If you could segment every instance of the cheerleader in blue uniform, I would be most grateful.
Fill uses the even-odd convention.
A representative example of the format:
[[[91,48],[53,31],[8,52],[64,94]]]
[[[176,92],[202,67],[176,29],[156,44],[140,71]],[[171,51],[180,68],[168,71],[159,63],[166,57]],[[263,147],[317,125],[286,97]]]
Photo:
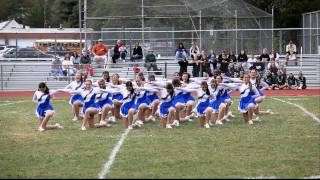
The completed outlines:
[[[115,122],[117,118],[118,119],[121,119],[120,110],[120,108],[122,104],[123,95],[119,92],[117,92],[113,94],[112,98],[113,106],[113,110],[112,115],[114,115],[109,118],[110,123],[111,122]],[[112,75],[112,79],[110,85],[111,86],[118,86],[122,84],[122,83],[119,78],[120,78],[118,74],[116,73]]]
[[[194,114],[192,112],[193,107],[195,103],[195,99],[192,96],[190,92],[183,92],[183,97],[186,104],[186,108],[183,114],[184,114],[185,118],[183,118],[187,121],[191,121],[191,117],[192,119],[194,116]],[[182,76],[182,87],[194,86],[194,83],[190,83],[190,74],[186,72],[184,72]]]
[[[159,104],[160,103],[159,98],[157,94],[157,92],[148,91],[147,94],[147,96],[151,102],[151,113],[147,119],[149,121],[155,121],[155,115],[157,111]],[[153,86],[153,82],[155,82],[155,76],[152,74],[151,73],[148,77],[148,82],[144,85],[147,86],[151,86],[151,87]]]
[[[181,83],[179,79],[176,78],[172,80],[172,84],[174,88],[174,91],[175,95],[172,101],[172,102],[174,106],[176,111],[175,112],[175,119],[172,123],[171,125],[173,126],[177,126],[177,128],[180,124],[180,112],[183,111],[186,105],[186,103],[183,96],[183,91],[180,89],[177,88],[181,87]]]
[[[172,84],[170,83],[168,83],[165,88],[164,88],[160,91],[160,95],[161,99],[159,107],[159,114],[162,119],[163,127],[164,128],[172,128],[171,123],[173,121],[175,114],[175,108],[172,101],[173,101],[174,97],[174,89]]]
[[[125,85],[126,87],[126,89],[122,88],[120,91],[123,96],[122,104],[120,108],[120,113],[123,119],[123,120],[125,127],[126,128],[131,129],[135,127],[135,126],[133,123],[133,117],[136,113],[136,107],[135,103],[136,99],[136,94],[135,90],[131,81],[127,81]]]
[[[197,116],[199,117],[199,121],[202,127],[209,128],[210,128],[209,123],[213,110],[210,102],[213,96],[211,94],[208,85],[206,81],[203,81],[201,84],[201,90],[198,90],[197,92],[198,102],[195,109],[196,109]]]
[[[54,110],[51,104],[50,103],[51,95],[59,91],[51,90],[49,90],[49,89],[44,82],[43,84],[43,82],[39,84],[38,89],[34,94],[32,100],[34,102],[38,104],[36,111],[36,114],[39,119],[39,126],[38,130],[41,132],[45,131],[47,129],[59,129],[64,128],[58,123],[57,123],[54,125],[47,125],[48,122],[53,115],[54,114]]]
[[[255,100],[255,98],[259,97],[260,95],[259,91],[257,89],[250,81],[250,76],[247,74],[245,74],[243,78],[244,83],[239,87],[240,95],[240,99],[238,108],[241,113],[243,113],[244,121],[249,124],[253,124],[253,120],[252,120],[254,109],[256,108],[257,104]]]
[[[147,92],[149,92],[145,90],[144,83],[141,76],[137,76],[135,80],[136,82],[136,86],[139,88],[136,88],[136,95],[135,108],[138,112],[138,120],[139,121],[135,122],[141,125],[147,122],[145,115],[146,114],[151,111],[151,102],[147,95]]]
[[[94,117],[99,111],[99,107],[97,103],[96,104],[96,99],[97,95],[101,94],[103,91],[100,90],[100,88],[93,88],[91,80],[86,80],[84,89],[74,90],[62,89],[61,91],[67,92],[73,94],[80,94],[84,100],[84,105],[82,110],[84,114],[84,118],[82,123],[81,130],[86,130],[86,126],[87,122],[89,126],[91,128],[97,128],[109,126],[106,124],[98,123],[94,123]]]
[[[221,98],[223,99],[222,101],[226,104],[226,108],[225,113],[223,120],[230,121],[228,118],[229,117],[235,117],[230,110],[230,108],[233,102],[231,98],[230,93],[234,90],[228,87],[225,87],[222,92]],[[228,78],[222,78],[222,76],[217,76],[216,78],[219,84],[220,83],[228,81]]]
[[[262,91],[263,90],[268,88],[268,86],[265,82],[261,81],[261,78],[259,78],[256,70],[254,69],[253,68],[250,72],[250,83],[254,86],[255,86],[259,93],[259,97],[256,97],[255,99],[255,103],[256,101],[257,105],[254,112],[257,117],[256,117],[255,121],[260,121],[260,120],[259,116],[262,115],[269,114],[273,114],[273,113],[270,108],[266,111],[261,111],[259,108],[259,104],[263,102],[266,97]],[[261,90],[260,87],[260,86],[262,86]]]
[[[212,96],[208,87],[208,85],[206,81],[204,81],[200,83],[200,87],[196,86],[187,89],[183,88],[183,91],[192,92],[196,92],[197,94],[198,100],[197,104],[195,108],[195,111],[198,117],[201,127],[210,128],[209,124],[207,123],[210,121],[211,115],[213,111],[210,101],[212,98]]]
[[[80,120],[80,107],[84,106],[83,105],[83,99],[81,95],[79,94],[76,94],[72,95],[69,101],[69,103],[72,107],[73,113],[74,118],[71,120],[76,121]],[[77,90],[80,89],[84,87],[83,78],[81,74],[79,73],[77,73],[75,79],[76,77],[75,81],[71,82],[70,84],[65,87],[65,89]]]
[[[214,121],[215,124],[221,125],[223,124],[222,120],[223,120],[226,108],[226,104],[224,100],[226,100],[222,97],[224,90],[223,83],[221,83],[216,79],[222,76],[218,75],[216,78],[211,81],[211,84],[210,91],[213,96],[213,101],[211,101],[211,106],[213,110],[212,119],[213,122]],[[213,123],[209,121],[209,124],[212,125],[212,124]]]
[[[109,88],[109,91],[105,92],[102,93],[97,95],[96,100],[97,105],[98,103],[99,109],[99,114],[100,124],[106,124],[110,122],[111,124],[111,122],[106,119],[107,115],[111,110],[113,105],[112,102],[111,97],[112,99],[112,94]],[[100,79],[98,82],[98,85],[101,90],[106,90],[106,83],[104,79]]]

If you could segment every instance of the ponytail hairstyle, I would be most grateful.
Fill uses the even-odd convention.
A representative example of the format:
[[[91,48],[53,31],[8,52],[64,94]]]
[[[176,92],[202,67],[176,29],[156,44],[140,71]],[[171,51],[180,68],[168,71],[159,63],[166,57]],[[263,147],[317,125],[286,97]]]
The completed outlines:
[[[113,77],[117,77],[118,79],[118,84],[116,85],[120,85],[121,83],[119,79],[120,78],[119,74],[116,73],[111,76]]]
[[[46,84],[47,83],[42,82],[40,84],[39,82],[38,89],[39,87],[38,91],[40,88],[45,88],[44,94],[49,94],[49,89]]]
[[[206,88],[206,94],[210,96],[210,93],[207,82],[206,81],[202,81],[201,84],[201,86],[205,86]]]
[[[166,86],[167,91],[170,90],[169,92],[171,92],[169,94],[171,98],[172,99],[174,95],[174,88],[172,84],[170,83],[169,82]]]

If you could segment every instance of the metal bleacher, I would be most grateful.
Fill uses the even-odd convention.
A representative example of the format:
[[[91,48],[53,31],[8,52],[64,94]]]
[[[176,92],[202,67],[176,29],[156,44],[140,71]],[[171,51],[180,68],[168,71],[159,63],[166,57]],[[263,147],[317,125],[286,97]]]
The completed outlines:
[[[1,90],[33,90],[37,89],[37,85],[41,82],[46,82],[49,88],[53,89],[62,88],[64,87],[72,81],[74,77],[60,77],[56,78],[50,75],[51,61],[6,61],[0,60],[1,72]],[[290,64],[286,66],[287,74],[292,72],[296,76],[301,69],[306,78],[308,87],[320,87],[320,55],[308,55],[302,57],[302,64],[300,64],[300,57],[298,60],[298,65]],[[142,63],[128,63],[121,63],[109,65],[109,69],[110,75],[117,73],[124,78],[131,78],[135,77],[135,73],[133,71],[133,67],[139,67],[146,76],[148,73]],[[174,73],[179,71],[179,66],[173,57],[162,58],[157,60],[158,67],[162,69],[162,75],[156,75],[156,78],[163,78],[165,77],[170,78]],[[105,69],[94,67],[94,74],[93,78],[96,79],[100,78],[102,73]],[[188,66],[188,72],[192,73],[192,66]],[[280,60],[284,60],[283,55]]]

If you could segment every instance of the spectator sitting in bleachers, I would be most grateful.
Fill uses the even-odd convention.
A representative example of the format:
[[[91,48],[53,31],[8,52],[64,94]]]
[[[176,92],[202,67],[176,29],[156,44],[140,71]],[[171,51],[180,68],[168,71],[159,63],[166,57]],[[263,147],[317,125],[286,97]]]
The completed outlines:
[[[223,74],[227,73],[228,69],[228,68],[230,61],[225,54],[222,54],[221,65],[220,67],[221,73],[225,73]]]
[[[230,51],[228,57],[228,59],[231,61],[229,62],[236,63],[237,62],[237,58],[233,51]]]
[[[200,67],[199,61],[201,57],[199,56],[201,56],[199,47],[196,44],[196,42],[192,41],[191,46],[189,50],[189,53],[192,60],[192,63],[189,64],[192,64],[193,68],[192,73],[193,77],[199,77]]]
[[[245,68],[246,66],[246,70],[252,69],[251,68],[254,64],[255,63],[257,62],[257,58],[254,57],[254,55],[250,55],[249,59],[247,60],[246,64]]]
[[[134,62],[134,61],[138,60],[142,60],[143,56],[143,52],[141,46],[140,47],[139,42],[136,42],[135,45],[134,49],[133,47],[133,52],[131,57],[130,60]]]
[[[210,68],[212,73],[217,70],[217,60],[216,55],[214,51],[214,49],[211,49],[209,54],[208,55],[208,59],[210,63]]]
[[[298,85],[298,89],[297,87],[298,90],[305,89],[306,89],[307,85],[306,87],[306,79],[304,75],[303,77],[302,71],[300,71],[297,79]]]
[[[273,58],[278,65],[279,63],[280,55],[276,52],[275,48],[272,48],[272,50],[269,56],[272,61]]]
[[[293,61],[295,61],[295,65],[297,65],[297,58],[296,53],[297,55],[297,49],[295,44],[290,40],[288,45],[286,47],[286,55],[285,59],[286,61],[286,65],[288,65],[288,60]]]
[[[278,68],[278,71],[280,71],[284,72],[285,76],[286,74],[286,69],[284,64],[280,64]]]
[[[121,40],[118,40],[116,44],[113,49],[113,53],[112,60],[113,63],[117,63],[116,62],[120,57],[120,53],[119,48],[120,48],[122,44]]]
[[[210,78],[211,76],[212,78],[213,74],[210,67],[210,63],[207,55],[206,54],[205,50],[203,50],[201,51],[200,60],[200,66],[202,69],[202,73],[207,73]]]
[[[274,89],[279,87],[278,83],[279,84],[278,80],[278,76],[270,71],[269,70],[266,72],[266,76],[264,80],[269,86],[269,89],[276,90]]]
[[[261,62],[261,59],[257,58],[257,62],[254,63],[250,70],[252,69],[256,69],[258,74],[262,77],[264,76],[265,67],[265,63]]]
[[[234,64],[233,63],[229,63],[227,70],[225,73],[225,76],[230,77],[232,77],[234,74]]]
[[[62,63],[58,57],[57,57],[52,61],[51,66],[51,70],[50,74],[51,76],[55,76],[56,79],[56,76],[61,76],[63,75],[62,70]]]
[[[267,48],[264,48],[262,53],[259,58],[261,61],[262,62],[266,64],[270,61],[270,57],[268,53]]]
[[[235,67],[234,70],[235,73],[236,71],[239,76],[240,74],[245,72],[245,71],[241,62],[238,62]]]
[[[288,87],[290,89],[296,89],[298,86],[297,80],[293,74],[294,73],[290,73],[287,79]]]
[[[180,67],[179,74],[181,77],[183,73],[186,72],[187,72],[188,60],[187,61],[188,54],[187,50],[184,47],[183,43],[180,42],[178,45],[178,47],[175,52],[175,53],[176,62],[177,60]]]
[[[62,62],[62,71],[64,76],[71,76],[75,75],[76,71],[77,70],[73,67],[73,63],[70,60],[69,54],[68,56],[67,54],[64,58],[64,60]]]
[[[150,71],[152,67],[153,71],[157,71],[158,69],[156,62],[156,55],[155,57],[153,49],[150,48],[148,51],[148,53],[145,57],[145,66],[147,69],[147,71]]]
[[[108,47],[107,46],[103,44],[103,40],[101,39],[99,39],[97,44],[92,48],[92,52],[94,56],[93,62],[99,65],[98,66],[98,67],[102,67],[104,63],[105,65],[107,62]]]
[[[268,68],[268,70],[277,75],[278,72],[278,68],[275,61],[274,60],[269,63],[270,65]]]
[[[80,57],[76,51],[75,52],[74,51],[70,57],[70,61],[74,64],[74,66],[78,71],[80,68]]]
[[[240,52],[240,53],[237,58],[237,62],[246,63],[248,60],[248,58],[244,50],[242,49]]]
[[[120,55],[120,59],[124,62],[125,62],[127,54],[127,50],[125,45],[123,42],[119,48]]]
[[[279,89],[283,89],[288,88],[288,83],[287,82],[286,75],[283,71],[279,71],[278,81],[278,85]]]

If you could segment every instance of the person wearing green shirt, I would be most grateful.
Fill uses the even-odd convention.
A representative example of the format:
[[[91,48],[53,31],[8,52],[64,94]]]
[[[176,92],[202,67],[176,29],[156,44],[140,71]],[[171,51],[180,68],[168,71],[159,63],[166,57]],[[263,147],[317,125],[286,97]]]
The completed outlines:
[[[157,71],[158,70],[156,62],[156,56],[154,54],[152,49],[150,49],[149,48],[148,53],[145,58],[145,67],[147,68],[147,72],[148,71],[152,70],[150,69],[153,68],[153,71]]]

